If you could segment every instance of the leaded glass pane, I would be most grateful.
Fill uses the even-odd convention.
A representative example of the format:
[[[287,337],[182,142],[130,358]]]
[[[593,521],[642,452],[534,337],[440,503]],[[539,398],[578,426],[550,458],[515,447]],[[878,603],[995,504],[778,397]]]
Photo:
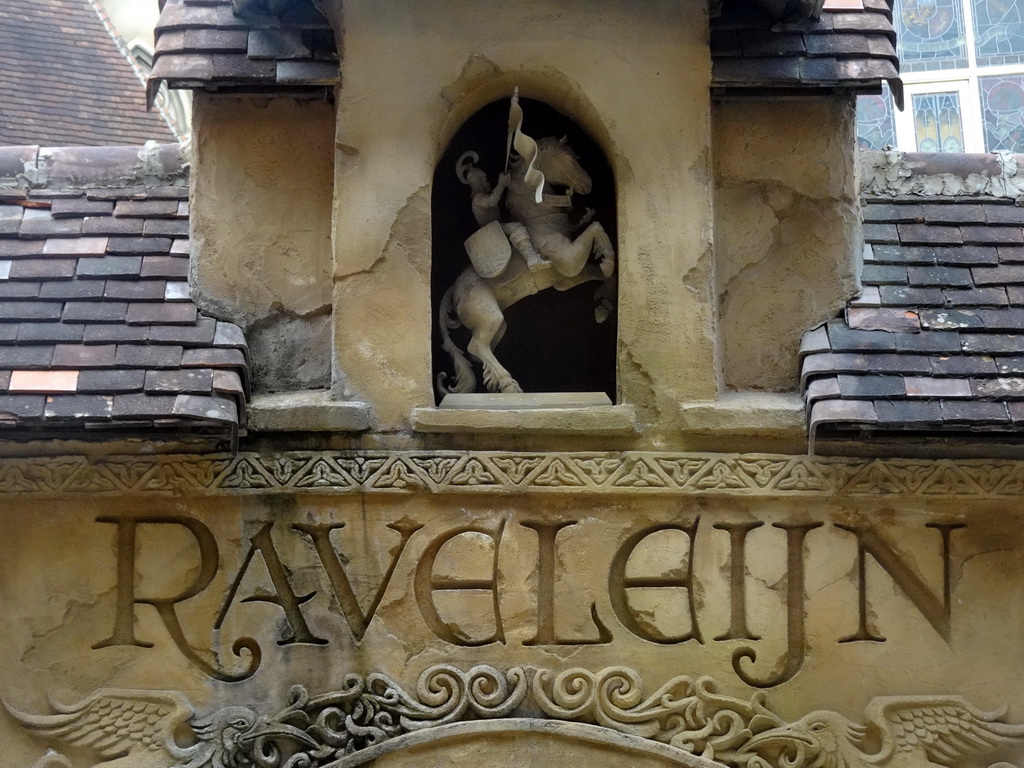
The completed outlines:
[[[975,48],[978,66],[990,66],[1018,63],[1024,61],[1024,4],[1019,0],[973,0],[974,25],[975,29]]]
[[[991,152],[1001,150],[1024,153],[1024,75],[1009,75],[983,77],[979,78],[986,151]]]
[[[857,126],[858,146],[863,149],[881,149],[887,146],[895,146],[896,142],[891,94],[886,86],[882,94],[862,96],[857,99]]]
[[[957,92],[938,92],[912,95],[912,104],[917,150],[923,152],[964,152],[963,131],[960,110],[959,98]]]
[[[967,67],[965,35],[961,0],[897,0],[895,8],[895,18],[898,37],[898,50],[904,71],[916,71]]]

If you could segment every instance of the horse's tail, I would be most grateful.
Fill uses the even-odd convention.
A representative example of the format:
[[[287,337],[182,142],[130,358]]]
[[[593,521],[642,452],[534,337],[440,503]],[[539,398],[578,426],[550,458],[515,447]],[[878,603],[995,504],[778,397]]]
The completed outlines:
[[[449,377],[447,373],[441,372],[437,375],[436,386],[440,394],[472,392],[476,386],[476,379],[469,361],[452,340],[449,331],[460,326],[460,322],[453,314],[453,302],[452,297],[454,285],[445,292],[440,305],[438,322],[443,341],[442,345],[444,350],[451,356],[455,369],[454,381],[450,387],[447,383]]]

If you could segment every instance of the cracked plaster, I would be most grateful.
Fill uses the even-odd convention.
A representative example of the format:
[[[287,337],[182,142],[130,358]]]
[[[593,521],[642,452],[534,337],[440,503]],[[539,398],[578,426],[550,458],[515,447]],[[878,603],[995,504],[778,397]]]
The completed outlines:
[[[727,102],[716,105],[714,117],[716,260],[724,384],[727,389],[783,392],[796,390],[799,370],[797,355],[802,333],[837,314],[856,291],[860,235],[860,214],[854,170],[854,112],[851,102],[801,101],[797,110],[791,102]]]
[[[345,82],[338,99],[334,275],[336,396],[353,395],[370,401],[380,431],[407,430],[411,408],[432,407],[429,283],[429,183],[451,136],[478,109],[519,87],[521,96],[546,102],[582,126],[603,149],[617,178],[619,241],[620,402],[641,403],[641,421],[664,428],[679,399],[707,399],[715,393],[713,309],[710,288],[711,265],[707,90],[710,76],[705,7],[685,9],[668,2],[647,3],[642,10],[606,7],[585,16],[534,1],[501,7],[482,15],[468,14],[458,37],[447,35],[451,9],[438,0],[412,5],[353,2],[345,7]],[[557,34],[564,42],[555,48],[544,43]],[[396,345],[395,326],[403,328],[402,343]],[[678,127],[674,133],[661,130],[666,121]],[[658,114],[658,120],[637,120],[643,114]],[[662,384],[652,397],[650,380]],[[379,87],[383,77],[394,87]]]
[[[202,202],[192,208],[192,297],[202,310],[250,329],[281,314],[298,318],[315,314],[331,304],[330,278],[331,206],[333,179],[332,137],[334,118],[329,104],[201,96],[195,102],[193,199]]]

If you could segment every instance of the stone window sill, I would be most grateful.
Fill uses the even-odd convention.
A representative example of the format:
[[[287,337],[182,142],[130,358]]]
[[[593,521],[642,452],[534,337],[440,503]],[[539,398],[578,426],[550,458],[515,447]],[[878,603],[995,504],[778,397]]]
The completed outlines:
[[[365,431],[370,428],[370,406],[361,402],[331,400],[327,390],[315,390],[253,396],[248,406],[247,430],[251,432],[280,432],[285,431],[306,432],[311,431],[352,432]]]
[[[524,395],[448,395],[439,408],[415,408],[412,413],[412,424],[415,431],[437,433],[466,433],[573,434],[603,436],[635,436],[640,430],[635,407],[628,405],[612,405],[606,395],[591,393],[543,393]]]
[[[806,420],[803,398],[797,393],[729,393],[714,401],[682,403],[680,407],[681,432],[740,436],[753,435],[764,437],[806,437]]]

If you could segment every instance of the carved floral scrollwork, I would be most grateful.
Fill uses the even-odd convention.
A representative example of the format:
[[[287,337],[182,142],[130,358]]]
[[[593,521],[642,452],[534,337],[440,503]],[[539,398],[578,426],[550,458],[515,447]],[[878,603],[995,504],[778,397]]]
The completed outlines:
[[[548,671],[537,671],[533,679],[532,692],[535,701],[548,716],[565,720],[586,720],[628,734],[665,743],[699,756],[731,764],[746,764],[757,755],[739,755],[737,750],[754,733],[783,725],[784,721],[764,706],[764,694],[756,694],[748,701],[719,694],[711,677],[692,678],[684,676],[674,678],[649,695],[644,695],[642,679],[636,671],[623,667],[611,667],[596,673],[581,669],[569,670],[556,675]]]
[[[276,716],[275,720],[301,729],[316,741],[319,748],[313,756],[322,761],[353,752],[405,733],[428,727],[442,725],[471,717],[488,718],[509,716],[522,701],[527,691],[527,680],[524,670],[515,667],[503,673],[493,667],[480,665],[464,671],[449,665],[439,665],[427,669],[418,680],[412,696],[386,675],[375,673],[365,676],[348,674],[340,690],[311,698],[303,686],[292,686],[289,706]]]
[[[746,700],[721,694],[710,677],[677,676],[647,695],[640,674],[626,667],[612,667],[596,672],[578,668],[558,672],[527,667],[498,668],[481,664],[464,671],[445,663],[426,669],[410,692],[382,673],[346,675],[339,689],[312,698],[303,686],[292,686],[286,708],[269,718],[244,705],[228,705],[199,717],[179,692],[103,689],[73,706],[54,706],[55,715],[33,715],[7,709],[24,727],[61,746],[93,751],[99,761],[116,760],[118,766],[173,768],[320,768],[395,739],[441,726],[541,713],[551,720],[600,726],[640,740],[654,741],[678,750],[681,766],[701,757],[732,768],[844,768],[953,766],[1024,742],[1024,725],[1003,722],[1003,711],[985,712],[955,695],[879,697],[868,703],[861,726],[830,710],[818,710],[788,724],[768,707],[763,691]],[[174,734],[185,723],[192,729],[193,743],[181,747]],[[49,750],[44,758],[47,765],[68,765],[62,754]]]

